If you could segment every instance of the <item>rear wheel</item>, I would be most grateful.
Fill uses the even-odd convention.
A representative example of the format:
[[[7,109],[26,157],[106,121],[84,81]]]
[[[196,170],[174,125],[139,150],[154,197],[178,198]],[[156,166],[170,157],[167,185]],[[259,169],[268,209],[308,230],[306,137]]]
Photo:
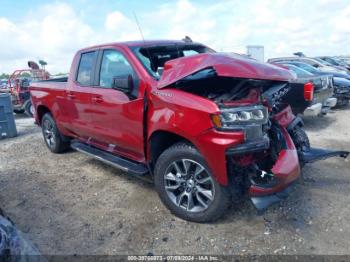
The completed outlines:
[[[14,109],[13,111],[17,114],[23,114],[25,111],[26,110],[20,109]]]
[[[30,100],[26,105],[25,107],[25,111],[26,115],[30,116],[28,117],[33,117],[34,115],[34,107],[32,103],[31,102]]]
[[[53,118],[50,113],[46,113],[43,117],[41,123],[44,140],[48,148],[49,148],[51,152],[56,153],[61,153],[69,149],[69,142],[65,141],[64,141],[63,137],[60,133]]]
[[[230,205],[230,194],[228,189],[218,184],[215,180],[205,162],[203,157],[193,146],[183,143],[179,143],[172,146],[163,152],[158,159],[154,170],[155,178],[155,184],[160,197],[162,201],[172,213],[183,219],[198,222],[208,222],[216,220],[222,216]]]

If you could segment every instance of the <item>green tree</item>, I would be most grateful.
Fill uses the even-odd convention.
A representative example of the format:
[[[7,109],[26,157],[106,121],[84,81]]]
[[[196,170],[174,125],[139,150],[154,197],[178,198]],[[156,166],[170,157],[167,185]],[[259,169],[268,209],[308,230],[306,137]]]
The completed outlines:
[[[47,62],[43,60],[39,60],[39,64],[41,65],[44,70],[45,70],[45,66],[47,65]]]
[[[0,79],[4,79],[2,78],[8,79],[9,78],[9,74],[3,73],[0,75]]]

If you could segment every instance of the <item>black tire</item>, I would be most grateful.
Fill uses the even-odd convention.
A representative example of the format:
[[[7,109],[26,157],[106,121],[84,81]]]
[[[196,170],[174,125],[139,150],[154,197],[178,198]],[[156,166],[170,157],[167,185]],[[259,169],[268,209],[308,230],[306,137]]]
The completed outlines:
[[[34,112],[34,108],[30,100],[25,106],[25,114],[30,117],[33,117]]]
[[[70,145],[69,141],[65,141],[65,139],[63,135],[61,135],[51,114],[50,113],[46,113],[42,118],[41,123],[42,131],[45,143],[51,152],[56,153],[62,153],[66,151],[70,148]]]
[[[295,146],[298,152],[299,161],[302,168],[305,164],[302,155],[303,152],[306,152],[310,150],[310,142],[308,137],[306,133],[301,127],[297,126],[291,131],[291,136]]]
[[[177,143],[164,151],[159,157],[156,163],[154,171],[154,176],[155,186],[158,192],[160,198],[166,207],[175,215],[180,218],[191,221],[201,223],[214,221],[222,217],[229,207],[231,203],[231,197],[229,189],[218,184],[212,175],[203,157],[194,146],[184,143]],[[170,193],[165,188],[166,186],[165,177],[168,173],[169,168],[175,161],[185,161],[192,161],[195,166],[195,172],[197,167],[205,168],[202,170],[208,179],[210,176],[210,187],[212,187],[214,193],[211,201],[204,210],[198,210],[198,212],[188,211],[173,202],[168,194]],[[200,207],[200,201],[198,201],[198,195],[194,195],[193,201],[198,203],[196,204]],[[195,183],[194,187],[198,188],[199,182],[195,179]],[[199,191],[192,194],[200,193]],[[197,175],[193,174],[193,178]],[[189,179],[186,180],[186,184],[189,180]],[[187,168],[191,170],[191,167]]]
[[[338,98],[336,106],[339,107],[344,107],[348,105],[349,104],[349,100],[347,99],[342,98]]]
[[[23,114],[25,111],[26,110],[20,109],[14,109],[13,111],[17,114]]]

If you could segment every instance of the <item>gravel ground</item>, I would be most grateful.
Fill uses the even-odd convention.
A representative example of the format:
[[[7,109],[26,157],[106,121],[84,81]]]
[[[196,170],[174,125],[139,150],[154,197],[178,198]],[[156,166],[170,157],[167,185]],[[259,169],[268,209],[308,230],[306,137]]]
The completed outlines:
[[[34,125],[32,119],[16,116],[16,121],[20,136],[12,139],[0,140],[0,205],[6,213],[38,248],[44,254],[146,254],[150,252],[156,254],[345,254],[349,254],[350,226],[348,219],[350,215],[350,162],[339,158],[333,158],[306,166],[303,172],[303,178],[296,183],[290,196],[282,202],[270,208],[263,214],[258,214],[247,199],[234,204],[224,219],[212,224],[197,224],[181,220],[175,217],[162,205],[152,184],[129,176],[121,172],[82,154],[74,151],[59,155],[52,155],[44,144],[40,129]],[[344,149],[350,149],[350,107],[343,109],[335,110],[325,117],[304,119],[313,146]]]

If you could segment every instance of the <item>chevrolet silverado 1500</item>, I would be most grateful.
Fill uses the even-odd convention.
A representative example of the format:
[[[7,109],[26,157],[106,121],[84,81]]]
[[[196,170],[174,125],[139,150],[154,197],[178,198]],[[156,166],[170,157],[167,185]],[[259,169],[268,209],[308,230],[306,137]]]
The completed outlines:
[[[300,118],[294,116],[289,105],[282,102],[282,97],[288,94],[292,75],[285,69],[244,58],[236,58],[216,53],[211,49],[199,43],[179,41],[136,41],[95,46],[78,51],[73,60],[68,78],[32,83],[30,90],[37,123],[41,126],[45,143],[53,153],[62,153],[70,147],[137,176],[151,175],[162,202],[176,215],[184,219],[199,222],[212,221],[222,216],[230,204],[233,197],[239,197],[244,193],[248,193],[257,208],[264,208],[275,200],[300,174],[300,167],[309,162],[332,156],[347,156],[348,152],[326,150],[311,148]],[[303,99],[312,100],[313,85],[305,85]]]

